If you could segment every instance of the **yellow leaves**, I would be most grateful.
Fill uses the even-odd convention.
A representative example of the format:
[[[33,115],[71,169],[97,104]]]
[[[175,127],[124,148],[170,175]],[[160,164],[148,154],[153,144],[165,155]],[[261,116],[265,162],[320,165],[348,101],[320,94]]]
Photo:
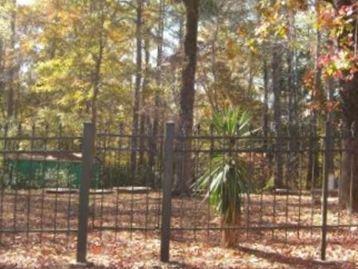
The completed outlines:
[[[70,64],[70,61],[65,59],[56,59],[57,58],[44,62],[39,63],[37,67],[37,71],[42,74],[44,75],[48,75],[62,76],[67,70]]]
[[[256,53],[258,52],[257,47],[257,43],[258,43],[257,39],[252,38],[248,40],[247,44],[252,53]]]
[[[114,28],[111,21],[107,19],[108,20],[104,20],[103,27],[106,31],[114,30]]]
[[[337,68],[338,69],[343,70],[347,70],[351,67],[350,56],[349,52],[344,50],[340,50],[336,59],[335,64]]]
[[[36,92],[48,92],[55,91],[62,88],[63,83],[68,82],[68,76],[70,73],[72,61],[71,59],[52,59],[54,60],[49,60],[45,62],[40,62],[35,68],[36,73],[37,71],[38,78],[36,83],[33,89]]]
[[[267,13],[266,13],[265,9],[262,14],[263,14],[263,16],[261,22],[255,29],[255,34],[257,38],[265,39],[273,35],[281,39],[286,38],[288,32],[287,19],[285,15],[281,14],[282,13],[276,2],[276,5],[268,10],[271,12]]]
[[[262,43],[263,40],[268,38],[273,35],[274,36],[281,39],[285,39],[287,37],[288,33],[288,27],[286,23],[282,22],[276,23],[278,22],[276,22],[272,24],[269,22],[263,22],[262,24],[255,29],[255,35],[258,40],[259,43]]]
[[[109,28],[107,32],[107,34],[108,38],[114,42],[122,42],[128,39],[128,35],[125,33],[128,33],[128,31],[121,31],[121,30],[117,28],[118,29],[111,29]]]
[[[276,33],[275,31],[276,36],[280,37],[281,38],[285,38],[287,36],[288,32],[288,28],[286,24],[280,24],[276,29]]]
[[[73,18],[72,12],[68,12],[67,10],[59,10],[54,13],[54,18],[56,21],[67,22]]]
[[[10,22],[10,16],[12,8],[12,6],[10,3],[6,2],[5,3],[1,3],[0,8],[0,38],[5,39],[11,38],[10,37],[10,25],[9,20]]]
[[[84,64],[93,65],[95,64],[95,62],[92,54],[89,53],[85,55],[85,57],[84,55],[82,59]]]
[[[86,101],[89,100],[88,96],[86,96],[86,93],[84,89],[76,90],[72,89],[70,92],[66,92],[66,94],[62,95],[62,97],[58,99],[57,104],[58,105],[62,107],[71,107],[71,109],[78,108]]]

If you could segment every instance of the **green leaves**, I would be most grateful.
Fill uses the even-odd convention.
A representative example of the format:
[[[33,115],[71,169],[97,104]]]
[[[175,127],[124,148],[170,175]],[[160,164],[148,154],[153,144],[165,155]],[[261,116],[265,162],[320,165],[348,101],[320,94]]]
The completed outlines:
[[[247,175],[247,166],[244,160],[238,157],[232,157],[224,155],[220,155],[212,160],[211,168],[201,177],[197,181],[195,185],[195,190],[206,190],[205,199],[209,199],[210,204],[214,206],[217,211],[222,215],[226,223],[230,224],[233,220],[232,216],[236,215],[240,212],[241,200],[241,195],[250,192],[250,184]]]
[[[230,153],[229,151],[213,157],[210,162],[210,167],[197,181],[194,185],[194,189],[206,191],[205,199],[209,200],[210,204],[214,206],[218,212],[222,215],[224,223],[231,224],[235,222],[236,218],[240,214],[241,200],[241,195],[245,193],[249,193],[251,188],[251,184],[247,174],[247,164],[242,156]],[[219,135],[230,136],[246,136],[250,134],[250,122],[251,118],[247,112],[239,109],[228,109],[215,113],[212,120],[213,127]],[[235,148],[235,139],[229,138],[231,147]]]
[[[216,132],[223,135],[232,136],[246,136],[250,134],[250,126],[251,118],[250,114],[246,111],[242,111],[238,108],[229,108],[218,112],[214,113],[212,121],[213,126]]]

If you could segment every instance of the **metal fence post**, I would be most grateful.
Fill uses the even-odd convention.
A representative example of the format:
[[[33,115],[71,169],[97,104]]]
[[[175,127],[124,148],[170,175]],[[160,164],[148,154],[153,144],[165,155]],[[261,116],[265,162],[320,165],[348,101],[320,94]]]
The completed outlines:
[[[173,122],[167,122],[166,125],[165,135],[164,154],[164,171],[162,187],[163,191],[162,208],[161,243],[161,250],[160,257],[162,262],[169,262],[170,233],[171,213],[171,196],[173,176],[174,151],[173,148],[174,140],[175,126]]]
[[[79,206],[78,224],[77,241],[77,263],[86,264],[87,244],[88,223],[89,207],[89,195],[90,183],[92,176],[92,172],[94,156],[94,148],[95,130],[95,126],[91,123],[85,123],[84,128],[82,146],[82,172],[80,185]]]
[[[327,236],[327,222],[328,200],[328,182],[329,174],[331,171],[330,165],[331,159],[332,149],[331,145],[332,143],[331,130],[331,126],[329,118],[326,123],[325,146],[324,155],[325,153],[324,160],[324,169],[322,189],[322,215],[321,238],[321,260],[325,260],[326,258]]]

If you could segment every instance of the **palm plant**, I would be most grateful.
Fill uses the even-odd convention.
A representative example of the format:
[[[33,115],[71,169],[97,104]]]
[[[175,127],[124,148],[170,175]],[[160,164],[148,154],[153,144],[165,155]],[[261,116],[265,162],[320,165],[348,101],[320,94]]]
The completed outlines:
[[[223,111],[215,113],[212,120],[212,125],[217,134],[227,137],[229,144],[229,149],[224,153],[217,154],[211,157],[211,164],[209,169],[207,169],[194,185],[195,189],[207,192],[204,199],[208,199],[211,205],[215,207],[221,217],[222,225],[228,229],[223,229],[222,238],[222,242],[225,247],[232,247],[237,243],[238,235],[237,230],[231,228],[240,225],[241,211],[241,199],[243,194],[250,192],[251,185],[247,175],[247,163],[244,158],[238,154],[233,154],[230,149],[234,149],[238,140],[234,137],[245,137],[252,133],[250,130],[250,124],[251,118],[247,112],[243,112],[238,109],[228,109]]]

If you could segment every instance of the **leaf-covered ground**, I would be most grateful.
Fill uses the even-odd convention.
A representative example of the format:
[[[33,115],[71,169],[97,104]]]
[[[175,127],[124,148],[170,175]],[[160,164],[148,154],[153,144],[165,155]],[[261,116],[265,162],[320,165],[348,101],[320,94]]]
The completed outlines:
[[[358,268],[358,233],[347,237],[338,236],[329,245],[327,255],[331,258],[325,263],[318,261],[319,241],[309,242],[302,245],[302,241],[296,242],[291,241],[287,244],[278,240],[264,240],[253,243],[244,243],[234,249],[227,249],[205,243],[195,242],[181,242],[177,240],[172,241],[171,248],[171,261],[169,265],[161,264],[158,257],[160,242],[157,235],[149,234],[145,237],[143,234],[135,233],[131,235],[127,232],[119,233],[115,236],[114,232],[105,232],[101,235],[92,233],[90,237],[88,260],[94,263],[96,268],[348,268]],[[0,268],[69,268],[75,259],[75,237],[57,236],[54,240],[53,236],[43,236],[42,243],[38,243],[39,237],[31,234],[28,241],[25,237],[16,236],[15,241],[3,244],[0,249]],[[331,239],[336,235],[331,234]]]
[[[246,226],[264,226],[275,224],[320,225],[320,205],[311,201],[311,197],[283,196],[272,197],[272,195],[252,196],[250,202],[246,201],[243,207],[243,219],[239,245],[234,249],[220,248],[220,232],[216,229],[221,225],[218,216],[199,198],[173,199],[173,226],[171,246],[171,264],[163,264],[159,262],[160,239],[157,229],[160,213],[160,197],[154,193],[142,195],[114,194],[105,196],[91,197],[89,248],[88,246],[88,260],[94,263],[96,268],[348,268],[358,268],[358,229],[354,227],[329,231],[327,253],[328,262],[323,263],[319,261],[320,251],[320,229],[280,229],[273,231],[269,229],[249,231]],[[66,234],[66,230],[72,230],[77,227],[78,195],[51,195],[35,191],[29,197],[28,192],[19,191],[18,193],[7,193],[2,199],[1,227],[10,231],[15,228],[23,233],[3,233],[0,238],[0,268],[68,268],[75,261],[76,247],[76,239],[74,231]],[[339,210],[336,205],[337,201],[330,197],[329,225],[343,224],[347,225],[358,223],[358,217]],[[28,227],[33,230],[43,228],[53,232],[33,233],[26,233]],[[143,228],[148,228],[147,232],[137,231]],[[115,226],[119,232],[110,231]],[[133,233],[127,232],[133,227]],[[99,233],[100,229],[107,230]],[[53,234],[54,229],[59,233]]]

